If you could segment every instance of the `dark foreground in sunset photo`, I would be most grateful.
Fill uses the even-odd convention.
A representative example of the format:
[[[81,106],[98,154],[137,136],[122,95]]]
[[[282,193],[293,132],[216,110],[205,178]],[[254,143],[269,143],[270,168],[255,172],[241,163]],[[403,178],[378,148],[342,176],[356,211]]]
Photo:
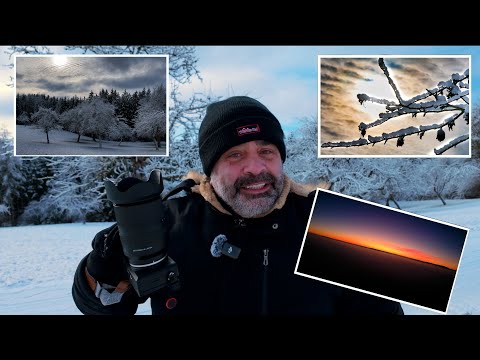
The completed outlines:
[[[393,298],[445,312],[455,277],[455,271],[446,267],[358,245],[313,234],[308,234],[305,243],[298,271],[308,275]]]

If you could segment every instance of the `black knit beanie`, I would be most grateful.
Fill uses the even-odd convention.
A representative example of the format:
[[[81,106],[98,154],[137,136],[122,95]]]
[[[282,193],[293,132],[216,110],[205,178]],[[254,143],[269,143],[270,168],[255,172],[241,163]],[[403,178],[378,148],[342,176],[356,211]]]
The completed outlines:
[[[231,147],[255,140],[264,140],[276,145],[281,155],[282,161],[285,161],[286,155],[286,150],[284,140],[284,134],[280,124],[276,117],[262,104],[258,101],[246,96],[235,96],[224,100],[210,104],[207,108],[206,113],[199,130],[199,152],[203,167],[204,173],[209,177],[215,164],[222,154]]]

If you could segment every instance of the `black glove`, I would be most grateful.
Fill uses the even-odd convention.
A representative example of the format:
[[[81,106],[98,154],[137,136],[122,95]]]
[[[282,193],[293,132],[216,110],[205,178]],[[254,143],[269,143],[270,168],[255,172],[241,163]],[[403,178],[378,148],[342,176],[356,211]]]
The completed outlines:
[[[116,287],[121,280],[128,280],[128,274],[126,270],[127,264],[127,259],[124,255],[119,235],[117,223],[113,225],[101,231],[96,234],[92,242],[93,251],[89,255],[87,261],[87,271],[97,282],[108,284]]]

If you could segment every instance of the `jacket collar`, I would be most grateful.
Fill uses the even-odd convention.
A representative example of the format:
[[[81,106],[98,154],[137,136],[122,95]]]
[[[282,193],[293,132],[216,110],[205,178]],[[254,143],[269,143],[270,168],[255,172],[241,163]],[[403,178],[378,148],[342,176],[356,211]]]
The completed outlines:
[[[196,184],[192,189],[192,192],[199,194],[220,212],[228,215],[232,215],[219,201],[210,183],[210,179],[205,175],[194,171],[188,173],[184,179],[193,179]],[[290,192],[304,197],[307,197],[310,192],[315,190],[317,187],[326,188],[326,184],[320,184],[316,185],[310,184],[300,184],[293,181],[287,176],[285,176],[285,182],[283,191],[272,208],[267,212],[256,216],[259,218],[268,215],[276,209],[281,209],[284,205]]]

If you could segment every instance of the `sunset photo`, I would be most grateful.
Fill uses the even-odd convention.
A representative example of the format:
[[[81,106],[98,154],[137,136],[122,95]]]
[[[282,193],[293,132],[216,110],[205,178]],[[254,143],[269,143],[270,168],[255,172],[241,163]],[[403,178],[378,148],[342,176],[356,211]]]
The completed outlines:
[[[468,232],[465,228],[412,214],[318,188],[314,205],[302,248],[300,252],[295,273],[301,275],[347,287],[442,312],[446,312]]]
[[[471,60],[469,56],[412,56],[403,55],[359,56],[319,56],[318,63],[319,101],[319,156],[392,157],[470,157],[470,64]]]

